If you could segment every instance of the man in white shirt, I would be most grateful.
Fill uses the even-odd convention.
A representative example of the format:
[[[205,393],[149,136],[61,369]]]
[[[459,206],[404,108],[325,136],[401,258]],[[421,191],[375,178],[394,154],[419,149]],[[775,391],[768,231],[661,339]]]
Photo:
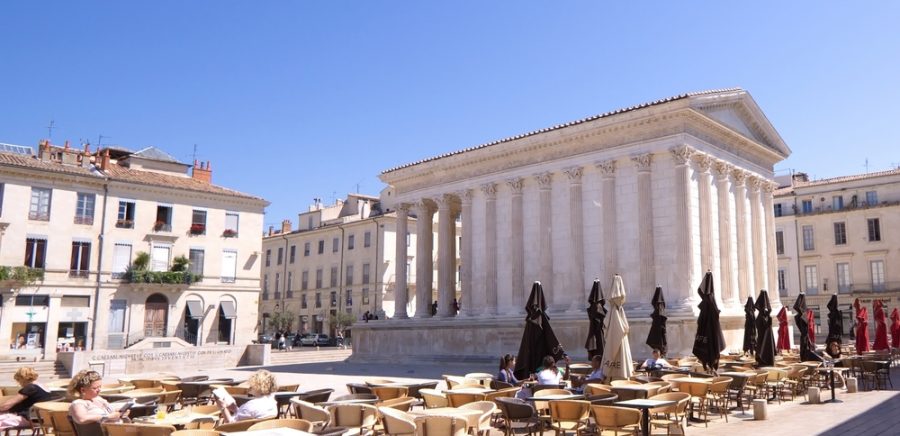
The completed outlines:
[[[652,349],[652,358],[648,359],[641,365],[640,369],[653,370],[658,370],[663,368],[672,367],[666,360],[661,357],[661,352],[657,349]]]

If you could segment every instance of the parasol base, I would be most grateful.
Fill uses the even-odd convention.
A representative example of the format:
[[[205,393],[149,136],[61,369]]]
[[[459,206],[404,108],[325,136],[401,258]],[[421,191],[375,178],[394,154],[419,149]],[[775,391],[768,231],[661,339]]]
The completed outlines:
[[[843,403],[843,401],[838,399],[830,399],[822,401],[822,403]]]

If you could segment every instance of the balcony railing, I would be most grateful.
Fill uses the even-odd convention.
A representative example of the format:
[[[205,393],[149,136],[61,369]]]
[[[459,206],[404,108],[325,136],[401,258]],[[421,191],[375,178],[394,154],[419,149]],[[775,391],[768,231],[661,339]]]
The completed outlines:
[[[201,224],[195,223],[190,226],[189,233],[192,235],[201,235],[205,234],[206,230],[205,224]]]
[[[154,223],[153,230],[157,232],[171,232],[172,229],[171,224],[162,221],[158,221]]]
[[[29,213],[29,219],[31,220],[44,221],[49,221],[49,212],[37,211],[39,212],[31,211]]]
[[[153,271],[133,270],[125,273],[122,278],[125,282],[132,283],[166,284],[175,285],[180,285],[185,284],[190,285],[202,280],[202,275],[195,274],[185,271]]]
[[[70,270],[69,273],[69,277],[74,278],[88,278],[90,272],[86,270]]]
[[[863,201],[861,202],[847,204],[840,208],[835,208],[831,205],[814,207],[808,211],[804,211],[801,207],[794,210],[794,215],[799,216],[804,216],[842,212],[882,207],[886,207],[900,205],[900,201],[884,201],[872,204]],[[782,216],[788,215],[786,212]]]
[[[74,218],[74,224],[89,225],[93,225],[94,220],[93,216],[80,216],[76,215]]]
[[[117,219],[115,226],[118,228],[124,228],[131,229],[134,227],[134,223],[132,220],[124,219],[119,219],[118,221]]]

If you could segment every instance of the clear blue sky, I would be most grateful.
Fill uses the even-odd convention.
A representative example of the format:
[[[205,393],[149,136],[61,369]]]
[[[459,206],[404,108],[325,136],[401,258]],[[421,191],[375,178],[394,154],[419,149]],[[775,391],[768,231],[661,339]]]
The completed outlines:
[[[404,1],[157,1],[21,1],[0,3],[0,141],[33,146],[48,134],[46,126],[54,119],[53,142],[99,139],[136,150],[152,144],[189,163],[196,143],[199,159],[212,161],[214,183],[268,198],[267,225],[292,218],[317,196],[329,201],[355,190],[376,195],[383,186],[376,175],[393,166],[598,113],[690,91],[736,86],[748,89],[795,153],[776,169],[805,170],[817,178],[864,172],[867,157],[872,172],[900,164],[900,9],[895,2],[695,2],[704,6],[684,6],[692,2]]]

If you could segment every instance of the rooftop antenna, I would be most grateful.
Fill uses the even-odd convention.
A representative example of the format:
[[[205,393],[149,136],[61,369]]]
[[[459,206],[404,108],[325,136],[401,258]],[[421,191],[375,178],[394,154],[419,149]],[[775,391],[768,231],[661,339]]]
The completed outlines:
[[[198,148],[197,144],[193,144],[193,152],[191,161],[194,162],[196,162],[197,158],[197,150]]]
[[[109,139],[113,138],[111,137],[102,135],[101,133],[98,137],[97,149],[99,150],[100,149],[102,145],[102,141],[104,138]]]
[[[869,172],[869,163],[868,158],[865,159],[865,163],[864,165],[866,169],[866,174],[870,173]]]
[[[48,132],[48,139],[52,139],[52,130],[53,130],[55,125],[55,121],[51,119],[49,122],[49,125],[47,126]]]

